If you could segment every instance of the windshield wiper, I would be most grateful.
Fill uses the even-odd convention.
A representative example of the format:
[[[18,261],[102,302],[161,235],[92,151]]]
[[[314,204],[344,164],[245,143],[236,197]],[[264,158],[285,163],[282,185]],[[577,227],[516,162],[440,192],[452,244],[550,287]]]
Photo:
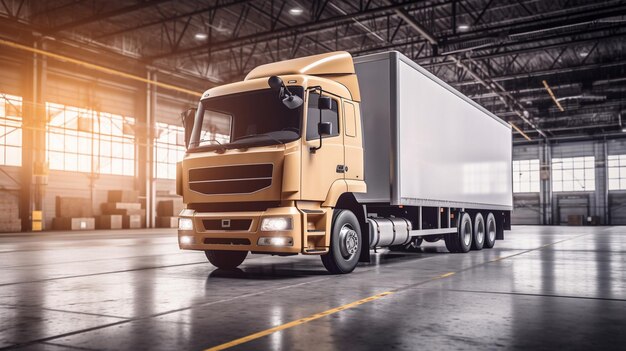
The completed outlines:
[[[242,136],[238,138],[237,138],[230,144],[233,144],[237,142],[242,140],[260,136],[263,136],[272,139],[272,140],[284,145],[284,142],[280,141],[280,140],[275,138],[271,136],[267,133],[264,133],[260,134],[253,134]]]
[[[190,144],[190,145],[197,146],[201,143],[204,142],[215,142],[220,145],[222,145],[223,144],[219,141],[215,139],[202,139],[198,141]]]

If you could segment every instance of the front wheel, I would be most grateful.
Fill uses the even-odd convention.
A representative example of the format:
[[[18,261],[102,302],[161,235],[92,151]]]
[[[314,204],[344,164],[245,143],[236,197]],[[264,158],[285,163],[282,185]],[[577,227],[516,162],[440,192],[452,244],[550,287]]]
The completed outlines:
[[[245,259],[248,253],[247,251],[238,251],[216,250],[205,250],[205,254],[210,263],[218,268],[223,269],[231,270],[235,268],[241,264]]]
[[[335,274],[344,274],[352,272],[357,265],[363,245],[360,226],[356,216],[350,210],[337,209],[333,217],[332,228],[329,252],[321,257],[322,263],[329,272]]]

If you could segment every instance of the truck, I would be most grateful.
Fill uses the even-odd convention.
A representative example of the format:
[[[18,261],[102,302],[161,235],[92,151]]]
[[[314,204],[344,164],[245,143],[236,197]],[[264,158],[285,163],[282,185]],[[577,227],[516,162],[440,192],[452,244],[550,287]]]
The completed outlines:
[[[319,255],[325,268],[333,274],[350,273],[361,262],[370,261],[370,251],[380,248],[402,251],[415,251],[422,243],[443,240],[449,252],[460,253],[492,247],[509,230],[512,205],[512,137],[511,126],[400,53],[392,51],[353,58],[348,52],[333,52],[266,64],[255,68],[241,81],[212,88],[204,92],[197,107],[181,114],[187,150],[183,160],[177,164],[177,190],[186,206],[179,216],[178,241],[180,249],[204,251],[210,263],[221,269],[233,269],[240,265],[249,253],[279,255]]]

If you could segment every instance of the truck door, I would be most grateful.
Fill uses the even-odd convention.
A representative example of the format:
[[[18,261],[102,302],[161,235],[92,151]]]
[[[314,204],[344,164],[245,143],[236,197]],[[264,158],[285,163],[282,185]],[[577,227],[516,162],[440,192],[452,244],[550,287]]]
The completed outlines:
[[[346,169],[344,175],[346,179],[359,180],[363,180],[363,150],[361,134],[361,127],[358,109],[359,105],[347,100],[343,100],[343,111],[345,152],[344,157]]]
[[[322,121],[332,123],[331,134],[322,138],[322,148],[314,152],[309,149],[320,145],[317,126],[320,120],[320,111],[317,106],[319,96],[318,92],[310,92],[308,96],[305,128],[304,132],[305,146],[302,150],[302,199],[324,201],[334,181],[344,179],[344,174],[341,170],[344,165],[344,159],[343,132],[341,126],[339,110],[339,100],[332,96],[331,110],[322,110]]]

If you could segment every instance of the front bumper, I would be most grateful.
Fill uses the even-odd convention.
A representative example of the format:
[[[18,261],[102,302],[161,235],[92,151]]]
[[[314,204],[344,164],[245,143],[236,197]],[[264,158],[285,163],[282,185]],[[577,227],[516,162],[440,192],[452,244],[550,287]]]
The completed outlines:
[[[193,223],[193,230],[178,230],[179,248],[193,250],[226,250],[294,254],[302,252],[302,215],[296,207],[276,207],[260,212],[231,212],[207,213],[195,212],[186,214],[184,210],[179,218],[190,218]],[[291,219],[291,229],[278,231],[261,231],[262,219],[271,217],[283,217]],[[277,237],[286,238],[286,242],[290,241],[293,245],[259,245],[259,238]]]

